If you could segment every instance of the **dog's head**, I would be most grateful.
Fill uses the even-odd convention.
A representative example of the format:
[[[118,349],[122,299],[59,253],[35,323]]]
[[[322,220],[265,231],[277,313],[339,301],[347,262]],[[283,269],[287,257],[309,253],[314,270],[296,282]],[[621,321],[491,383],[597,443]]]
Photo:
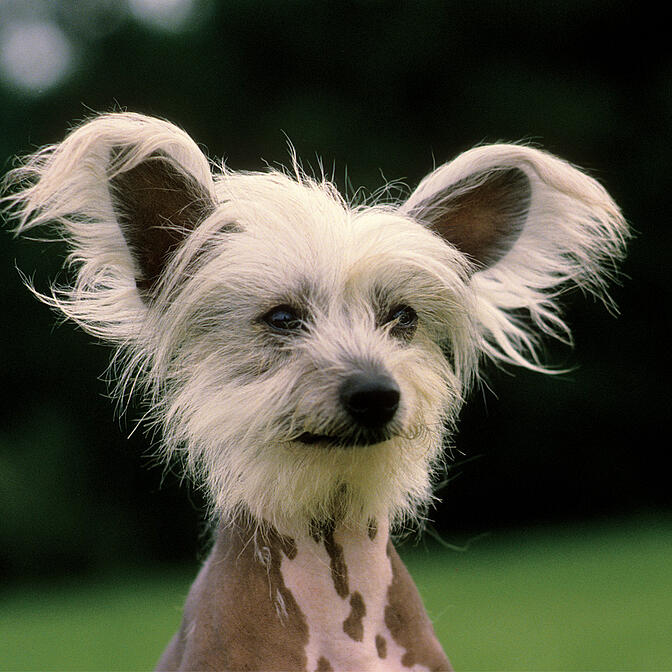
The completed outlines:
[[[186,134],[166,122],[126,113],[101,116],[75,130],[62,144],[41,151],[11,177],[23,186],[5,199],[19,214],[19,232],[55,220],[70,243],[74,282],[43,299],[119,349],[120,391],[140,385],[154,421],[161,428],[166,455],[182,454],[190,470],[207,483],[216,512],[224,518],[243,512],[288,530],[337,516],[359,524],[380,516],[397,520],[421,510],[431,497],[431,480],[481,356],[543,370],[536,353],[536,334],[569,335],[554,299],[569,281],[599,293],[615,261],[622,256],[627,230],[618,209],[601,185],[561,160],[527,146],[499,145],[475,148],[431,173],[405,202],[356,206],[346,203],[328,182],[277,172],[242,174],[210,169],[206,157]],[[528,324],[520,321],[521,308],[533,318]]]

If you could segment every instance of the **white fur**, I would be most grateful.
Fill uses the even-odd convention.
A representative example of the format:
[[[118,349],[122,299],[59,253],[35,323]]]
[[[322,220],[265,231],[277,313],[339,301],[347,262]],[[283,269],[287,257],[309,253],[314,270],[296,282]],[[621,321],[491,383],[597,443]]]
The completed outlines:
[[[44,149],[11,174],[9,183],[22,185],[3,199],[17,217],[19,234],[53,222],[72,248],[68,260],[75,274],[73,283],[41,298],[93,334],[116,345],[121,394],[138,386],[149,407],[149,416],[162,433],[165,457],[182,456],[188,469],[207,485],[216,512],[224,521],[242,511],[275,523],[279,529],[292,531],[312,520],[331,516],[336,502],[350,524],[365,524],[370,517],[412,518],[427,505],[446,432],[449,436],[481,356],[544,371],[537,352],[538,332],[569,339],[569,330],[559,314],[558,295],[570,282],[600,295],[623,250],[628,230],[618,209],[601,185],[565,162],[533,148],[501,144],[473,149],[428,175],[405,204],[350,207],[328,182],[277,172],[241,174],[222,168],[212,174],[204,154],[185,133],[169,123],[132,114],[103,115],[73,131],[61,144]],[[144,302],[135,285],[136,268],[115,216],[108,188],[110,177],[134,167],[159,149],[197,180],[218,206],[189,236],[164,272],[155,302]],[[531,180],[532,201],[525,228],[512,250],[492,267],[476,272],[466,256],[424,226],[416,205],[470,175],[504,166],[521,168]],[[328,433],[345,422],[336,410],[338,385],[364,360],[373,361],[395,378],[401,390],[401,407],[395,422],[395,438],[359,449],[307,446],[293,440],[303,432]],[[311,325],[307,334],[283,348],[271,346],[257,318],[275,305],[290,302],[308,285]],[[372,296],[382,293],[389,304],[410,304],[419,314],[419,327],[411,343],[401,343],[377,324]],[[532,321],[524,323],[510,312],[528,311]]]

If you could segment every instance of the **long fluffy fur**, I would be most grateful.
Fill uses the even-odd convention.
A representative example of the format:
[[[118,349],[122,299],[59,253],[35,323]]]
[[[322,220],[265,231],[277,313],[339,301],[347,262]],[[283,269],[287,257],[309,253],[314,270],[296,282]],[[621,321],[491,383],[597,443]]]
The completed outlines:
[[[546,372],[538,354],[538,333],[569,339],[569,331],[560,314],[558,296],[571,283],[604,297],[605,284],[623,253],[628,229],[617,207],[600,184],[566,163],[539,150],[510,144],[476,148],[429,174],[404,204],[350,207],[326,180],[316,181],[297,171],[292,177],[279,172],[240,174],[221,168],[213,173],[199,147],[182,131],[167,122],[131,114],[109,114],[76,128],[61,144],[41,150],[9,175],[10,193],[2,201],[17,219],[17,233],[52,224],[69,243],[74,282],[40,298],[91,333],[117,346],[118,393],[137,388],[149,407],[148,417],[161,429],[165,457],[182,456],[190,472],[207,484],[216,513],[225,521],[244,511],[287,531],[333,514],[336,498],[344,516],[354,525],[382,515],[400,521],[415,517],[427,504],[447,427],[449,435],[482,356]],[[111,178],[138,165],[159,151],[196,180],[217,206],[188,237],[166,269],[153,302],[143,301],[136,285],[137,268],[117,222],[109,186]],[[477,271],[466,256],[424,226],[417,205],[471,175],[496,170],[502,166],[518,167],[528,176],[532,188],[531,205],[522,234],[511,251],[494,266]],[[308,449],[292,440],[305,431],[326,433],[343,421],[334,410],[339,383],[365,360],[384,368],[398,381],[402,394],[396,438],[358,452],[348,448]],[[276,304],[303,301],[312,320],[306,337],[280,348],[257,327],[258,316]],[[376,310],[408,302],[421,316],[417,333],[411,344],[399,345],[376,325]],[[520,309],[529,312],[530,321],[520,321]]]

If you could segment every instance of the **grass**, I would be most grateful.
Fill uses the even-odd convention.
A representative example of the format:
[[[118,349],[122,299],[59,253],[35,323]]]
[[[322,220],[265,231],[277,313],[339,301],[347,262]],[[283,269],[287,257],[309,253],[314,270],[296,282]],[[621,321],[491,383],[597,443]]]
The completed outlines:
[[[509,532],[475,545],[466,553],[414,554],[407,562],[418,584],[439,637],[457,670],[672,670],[672,521],[647,519],[596,529],[557,529],[540,533]]]
[[[499,533],[472,545],[465,553],[429,545],[431,550],[405,547],[402,554],[419,587],[438,634],[457,670],[672,670],[672,519],[648,518],[607,526]],[[151,670],[180,620],[183,600],[196,571],[193,567],[187,571],[168,571],[127,574],[65,585],[20,586],[0,592],[0,670]]]

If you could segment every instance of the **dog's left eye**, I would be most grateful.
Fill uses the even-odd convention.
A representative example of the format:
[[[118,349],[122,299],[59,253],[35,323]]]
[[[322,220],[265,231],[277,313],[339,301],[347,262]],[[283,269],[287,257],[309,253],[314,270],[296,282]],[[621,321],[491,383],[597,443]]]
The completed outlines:
[[[385,320],[385,324],[391,324],[391,334],[408,338],[414,334],[418,321],[418,316],[415,310],[411,307],[403,304],[392,309]]]
[[[304,326],[304,322],[298,310],[288,305],[282,305],[273,308],[263,315],[261,319],[275,331],[282,333],[300,331]]]

